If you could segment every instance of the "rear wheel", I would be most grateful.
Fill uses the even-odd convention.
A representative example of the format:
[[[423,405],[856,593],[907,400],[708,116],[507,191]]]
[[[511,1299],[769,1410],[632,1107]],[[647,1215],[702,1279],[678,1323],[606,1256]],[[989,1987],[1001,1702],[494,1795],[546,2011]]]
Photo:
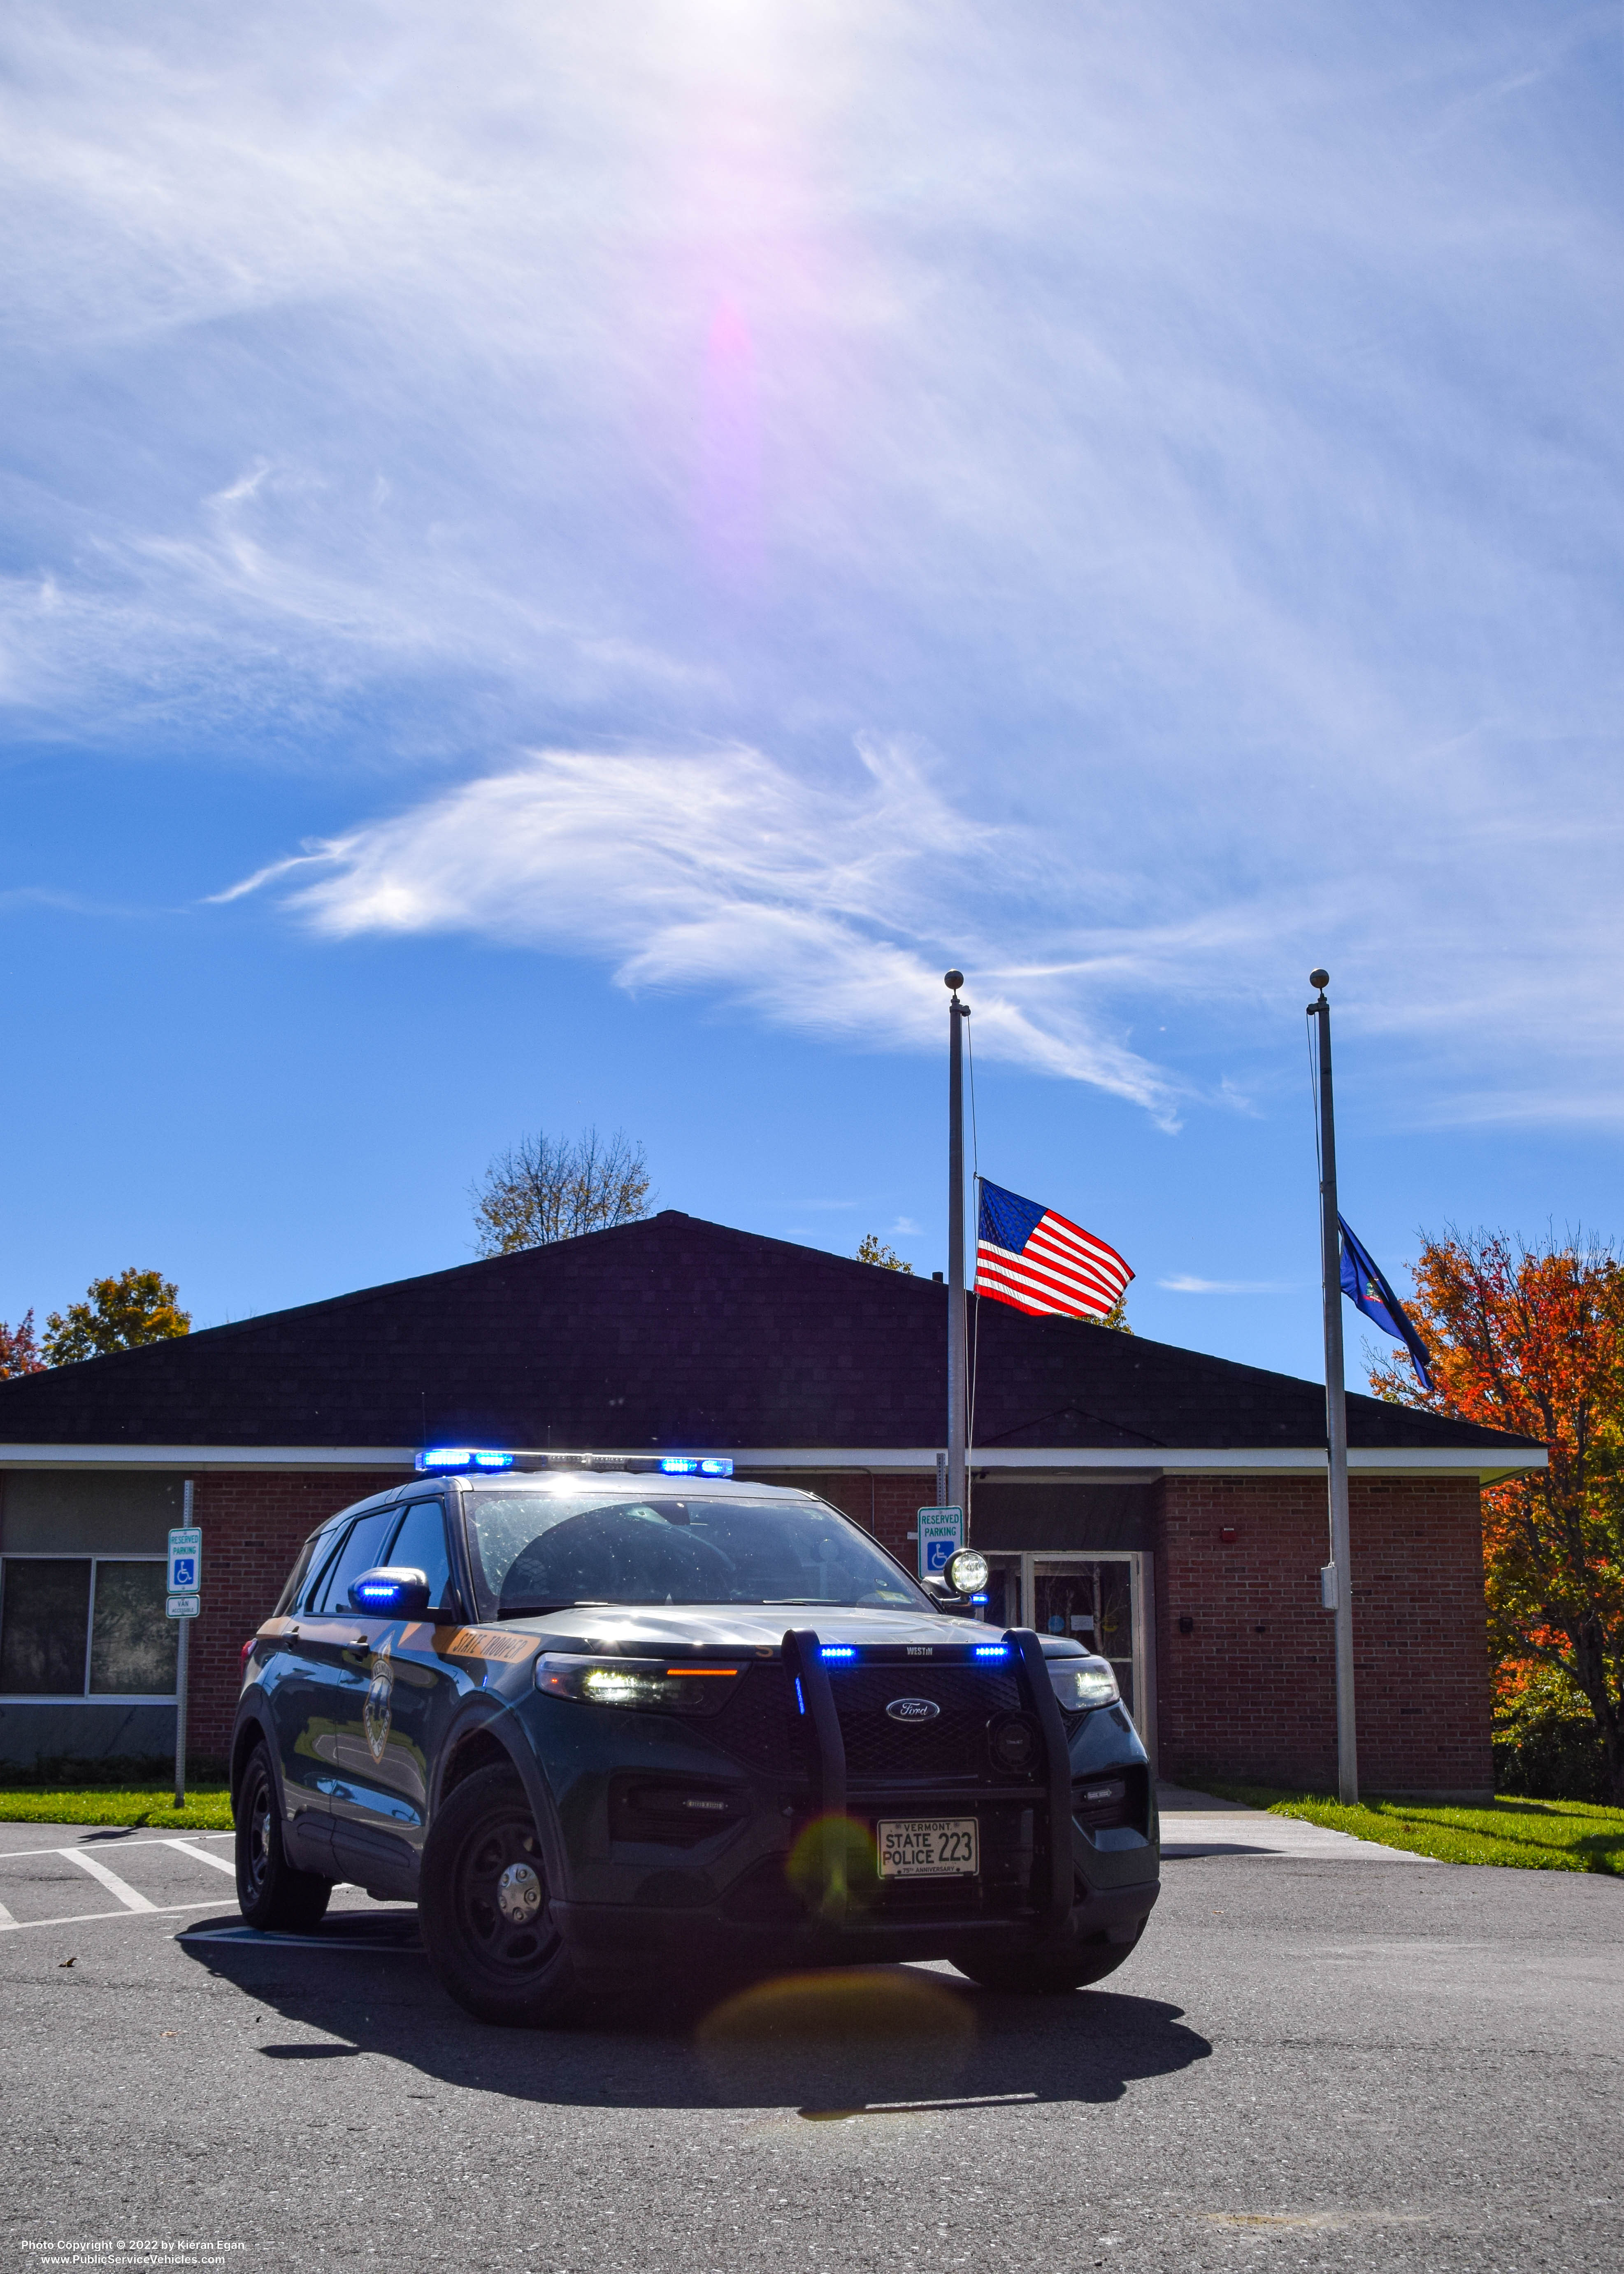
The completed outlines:
[[[583,1994],[573,1962],[550,1913],[551,1896],[538,1827],[517,1774],[499,1764],[477,1771],[453,1790],[434,1816],[423,1856],[418,1912],[425,1946],[440,1980],[455,2000],[482,2021],[506,2026],[547,2026],[569,2017]]]
[[[309,1932],[320,1923],[327,1909],[334,1883],[326,1878],[296,1869],[287,1858],[273,1772],[267,1748],[262,1743],[255,1748],[244,1773],[236,1804],[235,1864],[239,1906],[245,1922],[257,1929]]]
[[[1012,1953],[975,1952],[956,1955],[952,1962],[959,1970],[985,1988],[1013,1994],[1056,1994],[1090,1985],[1112,1974],[1132,1954],[1136,1943],[1108,1944],[1102,1942],[1058,1950],[1051,1949]]]

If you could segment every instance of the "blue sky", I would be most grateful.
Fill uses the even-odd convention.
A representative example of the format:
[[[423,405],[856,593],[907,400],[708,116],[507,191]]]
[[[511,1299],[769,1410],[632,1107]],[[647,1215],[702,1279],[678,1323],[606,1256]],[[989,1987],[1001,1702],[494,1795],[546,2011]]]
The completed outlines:
[[[646,1143],[662,1203],[848,1252],[875,1229],[925,1270],[943,1263],[945,965],[969,975],[981,1168],[1109,1238],[1138,1270],[1130,1314],[1142,1332],[1311,1374],[1318,1367],[1314,1176],[1303,1019],[1311,964],[1334,973],[1345,1212],[1400,1284],[1420,1225],[1615,1232],[1620,1114],[1620,116],[1624,60],[1616,10],[1560,4],[965,5],[703,0],[227,11],[20,3],[0,30],[0,157],[8,233],[0,462],[0,931],[10,1106],[0,1125],[0,1318],[63,1305],[102,1270],[159,1264],[205,1324],[465,1259],[470,1179],[526,1128],[624,1127]]]

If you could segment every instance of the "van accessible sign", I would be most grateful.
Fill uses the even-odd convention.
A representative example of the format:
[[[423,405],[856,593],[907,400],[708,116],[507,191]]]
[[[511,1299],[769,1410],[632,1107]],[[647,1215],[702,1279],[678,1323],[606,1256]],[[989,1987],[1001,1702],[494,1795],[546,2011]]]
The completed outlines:
[[[962,1509],[955,1506],[921,1508],[917,1512],[918,1566],[920,1577],[944,1576],[949,1560],[963,1544],[964,1520]]]

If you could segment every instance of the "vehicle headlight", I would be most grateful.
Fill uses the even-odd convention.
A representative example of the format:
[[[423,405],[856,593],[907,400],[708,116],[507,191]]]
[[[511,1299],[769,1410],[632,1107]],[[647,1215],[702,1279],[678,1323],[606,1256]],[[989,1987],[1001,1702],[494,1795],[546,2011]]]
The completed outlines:
[[[1097,1657],[1052,1659],[1046,1661],[1051,1686],[1063,1708],[1069,1711],[1079,1711],[1118,1702],[1121,1694],[1116,1675],[1109,1662]]]
[[[736,1688],[744,1669],[739,1665],[672,1664],[663,1660],[586,1657],[544,1653],[535,1662],[535,1685],[543,1694],[598,1706],[702,1716],[716,1713]]]

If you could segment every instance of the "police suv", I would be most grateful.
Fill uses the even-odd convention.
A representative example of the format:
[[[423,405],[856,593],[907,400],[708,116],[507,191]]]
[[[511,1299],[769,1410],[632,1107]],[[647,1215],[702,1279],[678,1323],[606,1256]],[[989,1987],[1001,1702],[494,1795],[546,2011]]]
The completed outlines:
[[[964,1550],[935,1597],[861,1528],[810,1493],[735,1481],[720,1458],[524,1455],[456,1449],[421,1454],[415,1481],[345,1510],[307,1541],[274,1612],[248,1647],[231,1755],[242,1915],[261,1929],[312,1929],[341,1879],[380,1898],[416,1900],[429,1959],[454,1999],[492,2023],[549,2024],[644,1957],[748,1969],[944,1957],[978,1983],[1004,1990],[1056,1991],[1097,1981],[1124,1962],[1158,1895],[1159,1835],[1148,1766],[1108,1663],[1067,1638],[989,1628],[967,1615],[985,1562]]]

